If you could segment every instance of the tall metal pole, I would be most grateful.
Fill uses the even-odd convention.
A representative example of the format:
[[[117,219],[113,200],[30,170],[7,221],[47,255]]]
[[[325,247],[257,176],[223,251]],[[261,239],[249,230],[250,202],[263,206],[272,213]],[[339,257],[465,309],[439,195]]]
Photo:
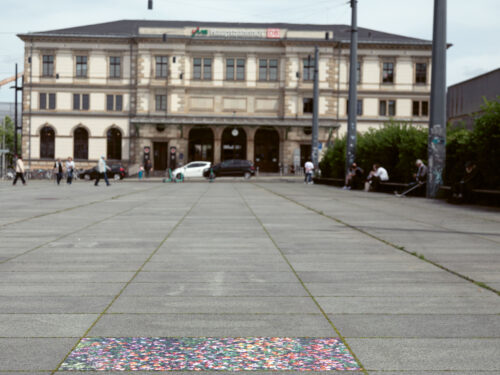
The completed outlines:
[[[319,50],[318,46],[315,46],[314,71],[314,83],[313,110],[313,114],[312,137],[312,162],[316,171],[318,170],[319,164],[318,136],[319,122]]]
[[[18,76],[18,71],[17,62],[15,65],[15,85],[14,89],[15,97],[14,121],[14,155],[18,156],[18,133],[17,135],[18,129],[18,79],[17,74]]]
[[[446,47],[446,0],[434,0],[434,14],[433,37],[431,88],[430,118],[428,144],[428,157],[429,171],[427,181],[427,198],[435,198],[439,189],[443,182],[442,174],[445,167],[446,155]]]
[[[347,129],[346,158],[345,172],[347,175],[350,165],[355,161],[356,147],[356,138],[357,116],[357,48],[358,40],[357,17],[357,0],[351,0],[352,15],[351,28],[350,59],[349,88],[348,119]]]

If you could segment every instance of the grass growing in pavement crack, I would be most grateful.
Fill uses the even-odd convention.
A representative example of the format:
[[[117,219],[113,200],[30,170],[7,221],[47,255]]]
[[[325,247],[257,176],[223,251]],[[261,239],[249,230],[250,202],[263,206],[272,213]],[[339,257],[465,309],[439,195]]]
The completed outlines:
[[[416,252],[412,252],[408,250],[403,246],[397,245],[389,241],[379,237],[361,228],[357,227],[342,220],[326,214],[322,211],[315,209],[297,201],[283,194],[274,191],[260,185],[254,183],[254,185],[270,193],[280,197],[306,209],[316,213],[322,216],[366,235],[396,249],[400,250],[406,253],[414,256],[445,271],[450,273],[474,284],[480,287],[490,291],[500,296],[500,291],[490,286],[485,283],[476,281],[469,277],[458,272],[454,271],[431,260],[427,259],[422,255],[420,255]]]

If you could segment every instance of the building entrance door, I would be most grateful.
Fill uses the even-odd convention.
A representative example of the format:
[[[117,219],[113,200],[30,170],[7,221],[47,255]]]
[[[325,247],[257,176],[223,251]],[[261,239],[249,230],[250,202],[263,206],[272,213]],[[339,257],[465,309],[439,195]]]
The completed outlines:
[[[153,142],[153,167],[155,171],[166,171],[168,164],[168,142]]]
[[[233,128],[229,127],[224,130],[222,135],[221,150],[221,157],[222,161],[232,159],[241,159],[246,160],[246,146],[247,140],[245,131],[241,128]]]
[[[312,148],[310,144],[308,145],[300,145],[300,152],[301,168],[304,168],[304,166],[307,161],[312,161]]]
[[[254,163],[256,167],[258,167],[260,172],[279,172],[279,134],[275,129],[269,128],[261,128],[256,131],[254,142],[254,154],[255,159]]]

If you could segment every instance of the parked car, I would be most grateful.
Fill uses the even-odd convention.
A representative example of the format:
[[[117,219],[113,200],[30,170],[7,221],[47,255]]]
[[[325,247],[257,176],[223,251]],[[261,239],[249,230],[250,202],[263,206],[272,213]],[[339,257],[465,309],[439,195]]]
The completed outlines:
[[[205,169],[211,167],[211,162],[203,161],[194,161],[185,165],[174,170],[172,174],[176,179],[180,179],[182,174],[185,178],[196,177],[203,177],[203,173]]]
[[[251,162],[246,160],[234,159],[229,159],[231,160],[226,160],[213,166],[212,169],[216,177],[229,176],[242,176],[248,179],[255,174],[255,168]],[[203,177],[209,178],[210,174],[210,168],[206,168],[203,173]]]
[[[111,178],[115,180],[119,180],[124,178],[127,174],[125,169],[122,165],[118,164],[112,164],[111,166],[107,165],[107,174],[108,178]],[[82,171],[78,174],[80,179],[93,180],[97,178],[98,174],[97,167],[95,167]]]

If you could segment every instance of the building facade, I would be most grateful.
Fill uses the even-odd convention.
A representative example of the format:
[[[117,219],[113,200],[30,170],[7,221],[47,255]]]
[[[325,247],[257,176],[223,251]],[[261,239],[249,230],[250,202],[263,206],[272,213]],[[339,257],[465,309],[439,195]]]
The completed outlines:
[[[448,122],[454,125],[464,125],[471,130],[474,123],[474,116],[482,112],[481,107],[484,103],[484,99],[490,100],[496,100],[500,95],[500,69],[497,69],[448,87],[447,98],[447,114]]]
[[[314,46],[319,46],[319,142],[322,147],[346,132],[350,27],[343,25],[258,24],[164,21],[118,21],[108,23],[19,35],[25,43],[23,106],[23,157],[37,167],[48,167],[54,158],[72,156],[80,166],[94,163],[101,155],[128,165],[132,173],[143,163],[145,155],[151,158],[155,171],[197,160],[220,161],[234,158],[251,160],[262,172],[277,172],[281,168],[301,165],[310,158],[313,102]],[[432,42],[360,28],[358,56],[358,131],[380,126],[391,120],[427,126],[429,109],[431,49]]]

